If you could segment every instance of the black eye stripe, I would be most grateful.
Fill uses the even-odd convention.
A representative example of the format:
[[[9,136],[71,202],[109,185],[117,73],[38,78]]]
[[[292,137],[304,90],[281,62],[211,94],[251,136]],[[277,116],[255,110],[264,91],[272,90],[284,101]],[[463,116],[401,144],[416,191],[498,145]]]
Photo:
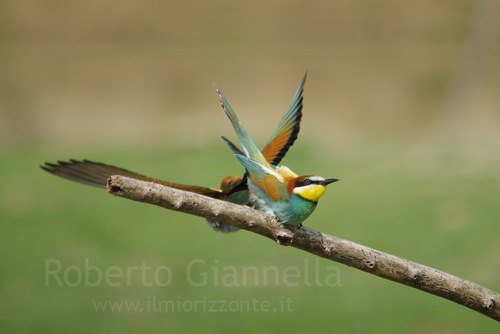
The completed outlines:
[[[309,179],[304,179],[306,180],[298,181],[295,183],[295,187],[307,186],[308,185],[315,184],[319,184],[320,182],[321,181],[317,181]]]

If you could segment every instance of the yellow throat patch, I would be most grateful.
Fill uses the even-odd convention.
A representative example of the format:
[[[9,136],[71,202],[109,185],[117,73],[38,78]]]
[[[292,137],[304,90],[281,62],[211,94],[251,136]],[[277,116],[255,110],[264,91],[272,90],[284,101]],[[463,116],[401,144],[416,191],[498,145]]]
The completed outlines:
[[[294,189],[293,192],[299,195],[303,198],[309,200],[309,201],[318,202],[319,198],[325,193],[326,189],[326,187],[322,185],[317,184],[313,184],[311,185],[310,185]]]

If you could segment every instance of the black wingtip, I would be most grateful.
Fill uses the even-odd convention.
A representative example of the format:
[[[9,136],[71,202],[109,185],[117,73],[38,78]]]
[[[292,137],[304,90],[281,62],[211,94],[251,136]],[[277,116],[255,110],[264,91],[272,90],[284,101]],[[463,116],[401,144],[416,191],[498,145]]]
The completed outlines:
[[[245,154],[233,143],[225,137],[223,136],[221,136],[221,137],[226,144],[230,147],[233,152],[233,153],[243,155]]]

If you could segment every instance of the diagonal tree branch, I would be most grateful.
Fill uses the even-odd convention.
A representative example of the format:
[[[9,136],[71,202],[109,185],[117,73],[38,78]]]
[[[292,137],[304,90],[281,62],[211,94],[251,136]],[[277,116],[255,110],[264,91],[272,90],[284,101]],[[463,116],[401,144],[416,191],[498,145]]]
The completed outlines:
[[[442,297],[479,312],[500,322],[500,294],[474,283],[432,268],[342,239],[305,227],[290,230],[282,227],[271,216],[251,208],[168,187],[153,183],[115,175],[108,180],[108,192],[116,196],[163,207],[169,209],[183,212],[230,224],[267,237],[282,245],[295,247],[324,258],[344,264],[364,271],[374,275],[416,288],[423,291]]]

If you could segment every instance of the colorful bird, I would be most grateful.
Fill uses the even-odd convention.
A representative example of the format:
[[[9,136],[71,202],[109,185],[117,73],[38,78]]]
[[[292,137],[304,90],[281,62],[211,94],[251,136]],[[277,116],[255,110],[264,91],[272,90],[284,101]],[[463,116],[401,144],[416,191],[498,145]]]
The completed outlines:
[[[232,150],[238,160],[245,168],[248,175],[249,203],[252,207],[265,212],[277,218],[282,225],[299,226],[315,209],[319,199],[324,193],[328,184],[338,181],[334,178],[326,179],[322,177],[310,175],[298,176],[287,167],[283,166],[277,167],[278,163],[271,161],[265,154],[269,145],[261,152],[254,143],[245,130],[231,106],[221,91],[216,87],[220,97],[221,106],[229,118],[241,144],[243,152],[227,139],[222,137]],[[279,126],[283,123],[287,127],[287,112],[275,132],[279,135],[284,130]],[[273,135],[271,141],[275,140]]]
[[[258,150],[240,123],[236,115],[220,90],[216,87],[220,97],[221,105],[231,121],[241,143],[245,153],[241,152],[235,145],[223,137],[235,154],[237,159],[244,165],[246,172],[243,176],[228,176],[223,179],[219,188],[212,188],[184,185],[158,180],[120,168],[87,160],[80,161],[71,159],[69,162],[59,161],[55,164],[46,162],[41,168],[55,175],[71,180],[90,185],[105,188],[109,177],[113,175],[119,175],[156,183],[175,188],[242,205],[249,205],[277,217],[282,224],[289,225],[299,225],[312,213],[319,198],[323,195],[326,185],[338,179],[326,179],[316,176],[305,176],[299,177],[286,167],[277,167],[297,138],[302,114],[302,96],[306,75],[302,81],[283,117],[262,152]],[[229,224],[206,220],[214,230],[226,233],[234,232],[239,229]]]

